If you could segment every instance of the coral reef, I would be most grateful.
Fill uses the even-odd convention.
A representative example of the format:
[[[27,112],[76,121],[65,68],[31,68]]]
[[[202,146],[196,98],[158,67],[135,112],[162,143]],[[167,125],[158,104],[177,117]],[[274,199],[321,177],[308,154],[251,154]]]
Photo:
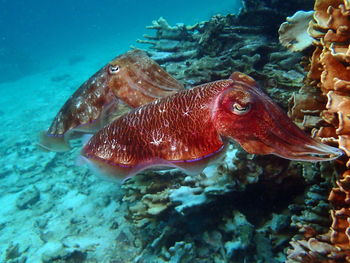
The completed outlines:
[[[287,110],[287,102],[292,93],[296,91],[301,87],[304,76],[303,68],[299,64],[301,55],[284,50],[277,41],[266,35],[265,31],[255,27],[239,24],[239,19],[234,15],[221,16],[217,15],[207,22],[203,22],[192,26],[186,26],[182,24],[175,26],[170,26],[163,17],[156,21],[149,28],[156,31],[154,36],[145,35],[146,40],[141,40],[137,42],[151,45],[148,53],[173,76],[188,86],[192,86],[214,80],[227,78],[234,71],[240,71],[248,74],[259,81],[273,99],[278,101]]]
[[[285,1],[258,1],[243,1],[243,7],[238,15],[229,14],[225,16],[219,15],[213,16],[209,21],[201,22],[191,26],[180,24],[171,27],[164,18],[157,19],[147,28],[155,31],[155,35],[144,35],[144,40],[138,40],[139,43],[147,44],[151,47],[147,52],[168,72],[182,82],[189,86],[201,84],[209,81],[227,78],[234,71],[240,71],[250,75],[262,85],[273,99],[278,101],[287,109],[287,100],[293,92],[300,88],[304,75],[303,69],[299,64],[301,55],[287,51],[281,47],[276,38],[278,25],[282,23],[287,15],[293,14],[297,7]],[[299,7],[311,10],[313,1],[298,1]],[[260,20],[267,16],[271,18],[268,23]]]
[[[330,241],[338,237],[338,244],[342,243],[340,234],[346,233],[342,205],[347,200],[345,179],[334,192],[333,205],[339,204],[339,211],[334,212],[337,224],[333,228],[335,233],[323,236],[317,235],[327,231],[330,220],[326,213],[330,209],[325,197],[331,188],[331,179],[334,171],[332,166],[307,165],[283,160],[277,157],[248,155],[236,145],[230,145],[227,155],[215,166],[209,167],[201,174],[189,177],[175,171],[144,173],[126,181],[122,187],[96,178],[82,167],[74,167],[74,159],[78,152],[77,142],[73,141],[73,150],[69,153],[37,153],[29,138],[34,126],[43,126],[46,117],[36,124],[4,122],[7,127],[24,126],[26,131],[21,140],[8,140],[6,132],[0,136],[0,152],[6,158],[0,159],[0,201],[6,205],[1,212],[0,261],[12,263],[27,262],[196,262],[205,263],[218,262],[249,263],[262,262],[277,263],[286,262],[285,250],[298,229],[303,230],[294,241],[294,256],[309,255],[311,250],[316,251],[309,262],[317,262],[335,250]],[[244,7],[239,15],[215,16],[209,21],[192,26],[181,25],[171,26],[163,19],[154,22],[151,27],[155,34],[142,41],[154,47],[149,52],[166,70],[189,86],[222,78],[226,78],[234,71],[242,71],[254,77],[276,102],[286,109],[289,105],[288,98],[301,87],[305,72],[299,62],[303,54],[291,53],[280,46],[276,34],[278,25],[298,8],[311,9],[312,1],[246,1]],[[319,114],[326,109],[327,97],[323,96],[318,87],[304,88],[294,96],[293,116],[308,132],[327,123]],[[65,96],[60,87],[68,83],[72,88],[81,82],[74,73],[71,78],[64,76],[64,72],[55,72],[43,86],[55,86],[59,95]],[[36,109],[28,111],[23,119],[28,120],[45,106],[46,102]],[[307,111],[303,105],[311,98],[316,98],[316,102]],[[42,90],[50,103],[52,94]],[[267,15],[273,17],[271,24],[265,21]],[[300,241],[304,236],[309,236],[308,242]],[[12,227],[20,224],[18,230]],[[315,72],[320,67],[314,66]]]
[[[291,17],[287,17],[287,22],[282,23],[279,29],[279,40],[282,45],[293,51],[302,51],[313,43],[313,38],[308,34],[307,29],[309,25],[310,19],[311,21],[313,15],[313,11],[306,12],[304,11],[298,11]]]
[[[151,245],[144,247],[138,262],[155,261],[170,261],[181,258],[186,262],[190,258],[205,262],[202,255],[210,253],[214,262],[286,262],[284,250],[297,229],[301,229],[301,236],[308,235],[313,248],[309,248],[295,237],[293,245],[301,249],[288,259],[290,260],[321,246],[330,253],[335,251],[330,244],[330,236],[321,240],[317,233],[326,232],[330,223],[328,212],[330,208],[326,196],[331,188],[330,178],[333,173],[333,167],[316,166],[285,162],[269,157],[252,157],[234,146],[229,152],[237,152],[228,157],[216,167],[211,167],[202,174],[192,177],[184,177],[178,173],[157,173],[141,175],[127,182],[123,187],[125,191],[124,201],[128,204],[129,212],[127,218],[143,229]],[[226,77],[236,70],[249,74],[259,81],[273,99],[277,101],[285,108],[292,107],[291,115],[301,127],[309,131],[317,125],[325,125],[325,120],[319,115],[326,108],[325,103],[327,99],[319,92],[318,87],[298,90],[303,86],[304,70],[299,63],[303,55],[287,51],[280,46],[269,31],[253,25],[257,20],[242,19],[266,8],[266,2],[256,5],[257,1],[246,1],[246,6],[239,15],[215,16],[209,21],[190,26],[179,24],[171,27],[163,18],[153,22],[149,29],[155,30],[155,35],[145,35],[145,39],[137,42],[151,45],[148,53],[171,74],[189,86]],[[257,192],[266,196],[260,210],[255,203],[258,198]],[[231,225],[240,226],[244,231],[229,230]],[[176,247],[187,251],[186,255],[176,253]],[[277,209],[270,209],[277,203],[276,196],[281,202]],[[289,197],[276,190],[278,188],[288,193]],[[256,10],[249,15],[245,13],[249,10]],[[293,99],[288,103],[288,99],[294,92]],[[292,227],[287,221],[292,216]],[[206,242],[209,237],[216,242]],[[215,212],[208,216],[208,209]],[[312,105],[307,101],[311,99],[315,101]],[[319,254],[324,255],[322,251],[313,258],[319,258]],[[238,217],[244,223],[238,224]],[[217,206],[219,211],[212,208]],[[303,103],[308,107],[306,111]],[[320,177],[327,174],[327,178]],[[257,210],[255,214],[250,211]]]
[[[124,201],[129,203],[130,218],[140,225],[149,223],[149,219],[159,215],[165,212],[169,212],[169,208],[174,208],[173,212],[177,212],[184,215],[197,210],[196,207],[210,203],[220,196],[230,192],[244,189],[245,185],[256,182],[262,169],[251,169],[251,172],[245,170],[245,177],[238,176],[236,172],[238,169],[234,162],[237,150],[230,144],[228,152],[223,161],[218,165],[211,166],[205,169],[204,172],[195,176],[185,176],[180,172],[166,172],[149,174],[149,173],[142,174],[127,181],[122,186],[125,191]]]
[[[341,175],[336,177],[336,186],[330,191],[329,200],[332,207],[331,214],[332,222],[329,233],[323,229],[316,229],[307,224],[308,230],[304,233],[305,239],[292,242],[293,249],[289,254],[290,262],[350,262],[350,241],[349,230],[350,214],[348,197],[350,190],[348,186],[350,165],[349,158],[350,154],[349,145],[350,141],[349,104],[349,92],[350,76],[349,65],[350,61],[348,57],[349,52],[350,28],[350,6],[348,1],[336,0],[328,1],[316,0],[314,7],[315,12],[308,28],[308,32],[313,39],[314,50],[308,68],[308,74],[304,86],[298,93],[294,95],[291,104],[290,116],[304,129],[311,132],[322,141],[337,146],[346,153],[338,162],[337,167]]]
[[[175,258],[184,257],[175,253],[174,247],[181,246],[187,251],[185,261],[190,259],[194,262],[233,262],[259,262],[284,262],[285,258],[283,251],[293,235],[293,230],[288,219],[292,214],[293,210],[286,209],[287,205],[303,191],[304,187],[302,178],[298,175],[302,173],[302,166],[286,161],[281,162],[276,156],[275,165],[271,165],[271,157],[254,157],[241,150],[237,150],[231,145],[228,154],[222,162],[215,166],[208,167],[203,173],[197,176],[185,177],[180,172],[146,173],[135,177],[126,182],[123,186],[125,193],[123,200],[128,208],[127,219],[131,221],[143,231],[142,235],[148,238],[141,243],[146,244],[137,262],[171,262]],[[211,255],[210,261],[203,261],[207,254]],[[299,189],[296,194],[295,189]]]

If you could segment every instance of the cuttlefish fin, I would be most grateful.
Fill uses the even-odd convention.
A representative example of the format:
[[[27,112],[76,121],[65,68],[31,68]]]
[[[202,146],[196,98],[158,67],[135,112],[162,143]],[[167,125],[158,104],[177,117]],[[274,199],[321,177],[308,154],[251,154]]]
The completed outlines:
[[[231,79],[238,82],[242,82],[248,85],[249,86],[254,87],[258,87],[258,85],[256,81],[254,79],[247,75],[243,73],[239,72],[233,72],[230,77],[230,79]]]
[[[179,170],[185,174],[191,176],[197,175],[201,173],[209,164],[215,163],[219,160],[225,156],[226,149],[226,145],[223,145],[219,150],[209,156],[188,161],[170,161],[160,158],[153,158],[139,162],[137,165],[130,166],[110,163],[104,162],[106,161],[91,158],[81,155],[78,160],[78,165],[86,164],[94,174],[96,174],[105,178],[116,180],[122,183],[128,179],[132,177],[141,172],[149,170],[156,171],[162,171],[166,170],[175,169]]]
[[[196,162],[188,162],[174,163],[172,164],[173,168],[180,170],[180,171],[189,176],[194,176],[200,174],[200,172],[201,174],[208,164],[208,162],[203,162],[200,161]]]
[[[93,134],[85,134],[81,137],[83,138],[81,139],[83,147],[84,147],[93,136]]]
[[[64,152],[70,150],[71,148],[70,144],[65,140],[65,136],[54,136],[49,134],[45,131],[41,131],[39,135],[39,141],[37,145],[37,146],[40,150],[47,151]]]
[[[111,165],[110,165],[102,161],[93,159],[89,159],[82,155],[80,155],[76,160],[76,162],[75,162],[77,166],[81,166],[86,165],[93,174],[105,180],[106,180],[118,183],[124,182],[128,177],[129,179],[129,171],[130,169],[126,167],[127,168]]]
[[[192,176],[197,175],[203,172],[204,169],[208,166],[216,163],[220,160],[224,158],[227,148],[227,143],[224,143],[218,150],[209,155],[193,160],[176,162],[171,162],[175,169],[176,168],[180,170],[187,175]]]
[[[117,164],[107,163],[101,160],[90,158],[85,157],[84,155],[80,155],[77,160],[76,164],[80,166],[84,164],[96,175],[104,179],[110,180],[122,183],[128,179],[132,177],[137,173],[148,168],[148,166],[141,167],[122,165]]]
[[[100,160],[92,159],[87,158],[83,156],[80,156],[78,162],[79,165],[85,163],[88,167],[93,173],[106,179],[118,181],[122,183],[128,179],[143,171],[150,170],[156,171],[162,170],[177,169],[188,175],[195,175],[200,173],[205,169],[205,164],[182,163],[174,163],[161,159],[148,160],[140,163],[135,166],[124,166],[109,164],[104,162]]]

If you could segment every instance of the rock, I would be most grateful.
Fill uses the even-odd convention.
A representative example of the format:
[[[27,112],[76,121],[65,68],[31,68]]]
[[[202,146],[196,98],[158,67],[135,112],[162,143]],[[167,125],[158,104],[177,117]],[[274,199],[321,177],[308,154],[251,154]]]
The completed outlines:
[[[40,199],[40,193],[38,189],[34,186],[31,187],[20,194],[16,201],[16,207],[22,210],[22,209],[26,209],[32,206],[37,203]]]
[[[42,249],[42,253],[41,258],[43,263],[62,262],[69,262],[80,263],[87,262],[85,260],[87,256],[85,252],[80,251],[75,248],[73,249],[66,248],[61,242],[57,241],[51,241],[47,243],[46,243]]]
[[[242,249],[241,244],[241,242],[239,241],[229,241],[225,243],[225,247],[226,253],[229,257],[232,257],[235,252],[236,251]]]
[[[14,244],[15,243],[11,243],[8,247],[5,252],[5,257],[6,261],[8,261],[19,257],[20,256],[19,245],[18,243]]]
[[[276,233],[284,229],[290,225],[290,219],[287,215],[273,214],[273,215],[270,226],[272,231],[273,231]]]
[[[66,253],[61,242],[57,241],[49,241],[51,242],[47,242],[42,249],[42,253],[41,257],[43,262],[47,263],[52,262],[52,260],[56,259],[60,257],[63,257]]]
[[[184,211],[192,207],[200,206],[206,202],[206,196],[202,193],[202,189],[200,188],[193,188],[186,186],[182,186],[178,189],[176,189],[172,191],[169,197],[172,202],[179,204],[175,209],[180,213],[184,213]]]
[[[191,257],[191,249],[193,248],[193,244],[189,243],[185,243],[184,241],[179,241],[181,242],[176,242],[174,246],[169,248],[170,255],[171,254],[173,254],[168,262],[171,263],[188,262],[188,258],[189,260]]]

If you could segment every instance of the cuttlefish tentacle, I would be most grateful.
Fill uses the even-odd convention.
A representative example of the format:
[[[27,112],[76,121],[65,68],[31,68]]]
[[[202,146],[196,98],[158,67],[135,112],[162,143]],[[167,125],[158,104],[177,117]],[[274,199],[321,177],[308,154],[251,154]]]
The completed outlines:
[[[241,85],[245,85],[245,89],[249,90],[250,93],[264,102],[260,104],[255,103],[256,111],[260,118],[249,118],[249,122],[247,121],[249,116],[246,116],[245,130],[251,126],[251,138],[241,140],[241,144],[249,153],[268,154],[274,154],[286,158],[294,160],[307,160],[311,161],[326,160],[331,160],[337,158],[342,153],[339,149],[321,143],[312,138],[294,124],[286,115],[277,104],[274,103],[267,95],[263,93],[261,89],[257,87],[256,82],[253,86],[251,81],[248,80],[240,82],[234,74],[230,77]],[[259,134],[255,140],[253,131],[254,131]],[[255,121],[255,124],[247,124]],[[236,140],[240,141],[237,137]],[[234,73],[239,75],[240,73]]]
[[[70,149],[69,140],[75,137],[80,137],[82,133],[94,133],[113,120],[128,112],[131,109],[148,103],[156,99],[171,95],[183,89],[183,85],[162,69],[156,62],[149,58],[145,52],[137,49],[134,49],[114,59],[96,73],[88,80],[80,86],[78,90],[67,100],[54,119],[49,129],[45,132],[41,132],[38,145],[40,149],[51,151],[66,151]]]
[[[332,160],[342,154],[339,149],[319,143],[300,130],[277,105],[258,88],[256,82],[248,76],[241,73],[235,73],[228,79],[205,84],[189,90],[185,90],[140,107],[114,121],[95,134],[86,145],[81,152],[84,159],[93,170],[122,179],[128,178],[146,169],[160,169],[166,167],[176,167],[189,174],[198,173],[225,152],[225,147],[230,139],[237,141],[246,150],[250,153],[261,154],[273,154],[293,160],[316,161]]]

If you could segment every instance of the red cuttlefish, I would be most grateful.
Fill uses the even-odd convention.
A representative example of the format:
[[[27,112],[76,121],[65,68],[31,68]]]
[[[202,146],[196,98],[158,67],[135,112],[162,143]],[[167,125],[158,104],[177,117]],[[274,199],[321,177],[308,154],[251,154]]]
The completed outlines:
[[[230,139],[237,141],[247,152],[254,154],[274,154],[287,159],[306,161],[323,161],[335,159],[343,153],[339,149],[318,142],[307,135],[295,125],[281,109],[259,88],[254,80],[243,73],[234,72],[229,79],[217,81],[198,86],[188,90],[184,90],[168,97],[157,100],[133,110],[103,128],[90,139],[81,152],[83,160],[87,162],[91,169],[121,179],[125,179],[147,169],[179,168],[187,174],[199,173],[211,162],[216,159],[223,153]]]
[[[148,103],[156,99],[168,96],[177,92],[183,88],[182,84],[176,80],[161,68],[156,62],[149,58],[145,52],[138,49],[134,49],[117,57],[102,68],[84,83],[78,89],[66,102],[57,114],[48,130],[41,133],[38,147],[44,150],[62,152],[70,149],[69,140],[80,136],[85,133],[94,133],[113,120],[134,108]]]

